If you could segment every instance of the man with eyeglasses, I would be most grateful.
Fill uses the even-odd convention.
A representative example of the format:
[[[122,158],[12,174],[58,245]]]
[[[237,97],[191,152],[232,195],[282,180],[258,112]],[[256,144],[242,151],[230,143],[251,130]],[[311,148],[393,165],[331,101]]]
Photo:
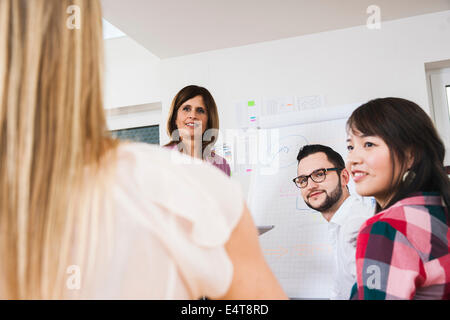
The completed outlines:
[[[312,209],[320,212],[329,223],[328,228],[328,235],[333,251],[334,263],[332,267],[333,281],[330,298],[340,300],[349,299],[352,287],[356,280],[355,250],[357,233],[363,222],[373,215],[374,207],[365,203],[359,196],[351,196],[347,187],[350,177],[348,172],[345,168],[345,163],[341,155],[329,147],[321,145],[306,145],[299,152],[297,158],[298,162],[297,177],[292,180],[300,190],[306,205]]]

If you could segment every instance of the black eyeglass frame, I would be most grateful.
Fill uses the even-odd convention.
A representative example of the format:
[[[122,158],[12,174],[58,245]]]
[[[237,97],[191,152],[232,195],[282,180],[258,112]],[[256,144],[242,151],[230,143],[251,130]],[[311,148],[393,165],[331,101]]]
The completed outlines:
[[[323,168],[314,170],[310,175],[304,176],[298,176],[293,179],[292,180],[296,186],[297,187],[301,189],[303,189],[307,187],[309,179],[311,179],[313,182],[320,183],[324,181],[325,181],[327,174],[328,171],[336,171],[339,175],[339,172],[343,170],[345,168],[340,168],[334,167],[336,168]],[[319,171],[324,171],[324,174],[325,178],[321,181],[315,181],[311,176]],[[306,178],[306,185],[303,187],[299,186],[295,181],[296,179],[301,178],[299,177]]]

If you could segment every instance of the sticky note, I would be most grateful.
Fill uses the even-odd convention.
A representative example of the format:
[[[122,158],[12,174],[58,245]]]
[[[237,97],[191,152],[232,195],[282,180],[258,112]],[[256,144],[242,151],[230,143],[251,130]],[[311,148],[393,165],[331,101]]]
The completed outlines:
[[[255,101],[248,101],[248,106],[250,107],[251,106],[255,106]]]

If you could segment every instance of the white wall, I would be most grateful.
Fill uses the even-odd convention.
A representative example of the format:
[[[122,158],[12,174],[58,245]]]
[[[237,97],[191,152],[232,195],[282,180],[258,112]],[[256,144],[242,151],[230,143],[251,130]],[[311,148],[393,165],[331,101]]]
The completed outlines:
[[[171,100],[178,90],[188,84],[197,84],[207,87],[216,99],[219,109],[221,128],[236,128],[236,122],[233,101],[254,97],[285,95],[305,96],[319,94],[324,94],[326,105],[331,106],[363,101],[378,97],[397,96],[413,100],[429,112],[425,70],[424,63],[450,58],[450,11],[441,12],[382,23],[381,30],[370,30],[364,26],[245,46],[168,59],[161,61],[161,78],[162,120],[165,124]],[[161,126],[161,143],[169,140]]]
[[[113,109],[125,107],[146,105],[161,101],[161,88],[160,59],[152,54],[152,53],[128,37],[122,37],[113,39],[105,40],[105,87],[104,91],[105,109]],[[144,113],[134,114],[126,114],[119,117],[108,117],[108,126],[111,130],[148,125],[159,125],[161,121],[161,108],[154,109]]]
[[[450,59],[450,11],[441,12],[382,23],[381,30],[370,30],[364,26],[245,46],[168,59],[161,60],[129,38],[106,40],[106,108],[114,108],[162,101],[162,109],[154,119],[160,119],[160,131],[161,145],[169,141],[165,131],[168,112],[174,95],[183,87],[190,84],[205,86],[211,91],[219,107],[221,129],[237,128],[234,101],[243,99],[276,96],[296,96],[324,95],[326,105],[331,107],[356,102],[363,102],[377,97],[396,96],[405,98],[416,102],[429,112],[425,63]],[[246,191],[249,182],[247,178],[239,178]]]
[[[118,107],[136,105],[146,104],[160,101],[161,97],[160,74],[160,59],[128,37],[105,40],[105,108],[109,109]]]
[[[111,109],[106,110],[108,130],[116,130],[149,126],[159,125],[161,121],[161,103],[157,102],[153,103],[135,106],[123,107]]]

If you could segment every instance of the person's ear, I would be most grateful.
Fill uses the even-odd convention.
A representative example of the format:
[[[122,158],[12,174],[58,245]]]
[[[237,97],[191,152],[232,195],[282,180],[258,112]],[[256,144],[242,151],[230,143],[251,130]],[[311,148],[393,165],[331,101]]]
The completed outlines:
[[[408,170],[411,168],[414,163],[414,154],[412,149],[409,149],[406,153],[406,163]]]
[[[347,169],[345,167],[341,172],[341,183],[343,187],[347,186],[349,182],[350,179],[350,175]]]

